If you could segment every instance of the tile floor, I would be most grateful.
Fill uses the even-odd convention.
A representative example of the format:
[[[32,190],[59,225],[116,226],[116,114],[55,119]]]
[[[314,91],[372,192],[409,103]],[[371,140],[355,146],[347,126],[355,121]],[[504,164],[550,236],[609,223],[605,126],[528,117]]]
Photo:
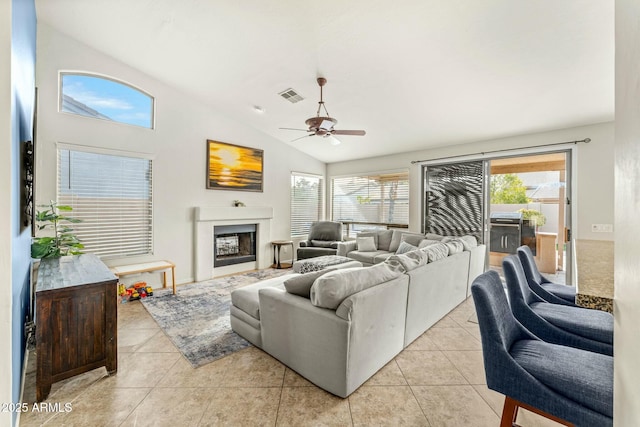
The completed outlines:
[[[71,412],[23,412],[19,426],[182,426],[373,426],[498,426],[503,402],[503,396],[488,389],[485,384],[479,330],[475,320],[473,301],[468,299],[420,337],[347,399],[338,398],[313,385],[261,350],[251,347],[194,370],[164,334],[139,302],[119,305],[118,322],[118,373],[110,378],[102,368],[53,384],[47,403],[71,403]],[[517,420],[522,427],[559,425],[522,409]],[[23,402],[33,402],[35,394],[34,358],[30,357]]]

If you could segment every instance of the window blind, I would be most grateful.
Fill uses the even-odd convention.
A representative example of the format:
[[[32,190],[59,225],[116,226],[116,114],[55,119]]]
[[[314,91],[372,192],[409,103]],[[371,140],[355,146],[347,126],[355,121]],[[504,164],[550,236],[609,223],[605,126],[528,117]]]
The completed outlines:
[[[403,172],[359,175],[332,178],[332,217],[334,221],[347,221],[392,224],[409,224],[409,181],[408,170]]]
[[[320,220],[322,216],[322,177],[318,176],[296,173],[292,172],[291,177],[291,236],[296,237],[307,236],[312,222]]]
[[[58,152],[58,204],[71,206],[73,210],[68,215],[83,221],[72,226],[74,232],[85,247],[84,251],[104,257],[119,257],[152,253],[152,163],[150,159],[75,150],[60,148]]]

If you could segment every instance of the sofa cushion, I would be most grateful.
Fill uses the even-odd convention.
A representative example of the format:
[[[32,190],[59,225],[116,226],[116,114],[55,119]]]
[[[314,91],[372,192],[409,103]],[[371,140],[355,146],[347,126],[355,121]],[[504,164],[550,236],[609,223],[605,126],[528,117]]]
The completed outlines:
[[[378,255],[376,255],[373,259],[373,264],[377,264],[383,262],[389,258],[392,254],[391,252],[383,252]]]
[[[416,237],[408,237],[404,238],[404,241],[417,247],[419,243],[425,237],[421,234],[415,233],[395,229],[397,230],[393,230],[392,238],[389,247],[389,252],[396,252],[399,246],[401,241],[403,241],[403,236],[407,235],[408,236],[418,236]]]
[[[326,248],[330,248],[337,249],[338,245],[338,242],[327,241],[321,240],[311,240],[311,245],[314,247]]]
[[[400,264],[405,271],[410,271],[416,268],[429,262],[428,258],[428,254],[423,251],[419,250],[415,250],[403,254],[399,254],[391,255],[385,262],[391,265],[396,265],[396,262]]]
[[[425,236],[425,238],[432,240],[434,240],[441,241],[445,236],[440,235],[433,233],[426,233]]]
[[[380,250],[372,252],[363,252],[356,250],[357,251],[352,251],[347,254],[348,257],[357,261],[368,264],[372,264],[376,263],[375,261],[376,257],[383,255],[389,255],[390,253],[386,251],[380,251]]]
[[[402,271],[385,263],[381,263],[368,267],[338,270],[330,272],[318,278],[311,287],[310,298],[312,304],[316,306],[335,310],[345,298],[363,290],[391,280],[402,275]]]
[[[358,251],[361,252],[373,252],[377,250],[374,237],[372,236],[368,236],[364,237],[356,237]]]
[[[312,272],[299,275],[288,279],[284,281],[284,287],[287,292],[307,298],[310,298],[310,289],[316,279],[326,273],[336,270],[336,268],[328,268],[326,269]]]
[[[433,262],[445,258],[449,255],[449,248],[443,243],[439,243],[430,245],[419,250],[426,253],[428,257],[428,261]]]
[[[457,239],[458,238],[454,238],[452,239],[443,239],[442,242],[444,244],[448,247],[449,251],[449,255],[460,253],[464,251],[464,246],[461,240]]]
[[[418,247],[408,243],[402,240],[398,248],[395,253],[398,254],[403,254],[418,249]]]
[[[258,293],[260,289],[271,287],[280,289],[284,289],[283,282],[294,275],[298,276],[297,272],[290,275],[286,274],[287,275],[272,278],[255,283],[235,290],[231,292],[231,301],[233,306],[234,306],[256,319],[260,319],[259,310],[259,302]]]
[[[378,237],[378,241],[377,246],[379,250],[389,251],[389,247],[392,239],[393,234],[393,230],[382,230],[377,233]]]
[[[463,243],[465,245],[465,249],[466,251],[470,251],[474,248],[478,246],[478,242],[476,237],[471,235],[463,235],[465,236],[460,236],[459,238]]]
[[[418,248],[420,249],[430,245],[439,243],[440,241],[438,240],[424,239],[419,243]]]

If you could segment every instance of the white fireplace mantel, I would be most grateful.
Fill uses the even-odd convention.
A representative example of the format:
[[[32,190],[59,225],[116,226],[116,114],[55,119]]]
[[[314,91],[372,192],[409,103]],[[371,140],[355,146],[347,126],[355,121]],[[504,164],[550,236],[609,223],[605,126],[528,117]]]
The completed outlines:
[[[246,263],[255,265],[248,265],[240,264],[238,268],[243,270],[259,268],[267,268],[270,264],[271,221],[273,217],[273,207],[230,207],[195,207],[194,218],[195,264],[195,281],[207,280],[214,277],[213,232],[213,227],[217,226],[226,225],[257,224],[256,237],[256,262]],[[217,267],[223,269],[228,267]]]

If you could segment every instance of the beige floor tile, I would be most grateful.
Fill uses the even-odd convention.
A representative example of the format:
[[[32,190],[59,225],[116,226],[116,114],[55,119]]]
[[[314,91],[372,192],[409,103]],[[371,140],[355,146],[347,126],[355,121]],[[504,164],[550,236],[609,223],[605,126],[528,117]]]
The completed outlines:
[[[376,386],[374,387],[361,387],[348,398],[354,427],[355,426],[387,425],[392,426],[426,426],[430,425],[417,402],[409,386]]]
[[[425,333],[437,346],[441,350],[482,350],[481,344],[477,339],[462,327],[456,328],[432,328]]]
[[[171,341],[162,331],[158,331],[158,333],[154,335],[147,341],[136,349],[135,352],[146,353],[166,353],[179,352],[178,348],[174,345]]]
[[[483,353],[479,351],[444,351],[445,356],[450,360],[470,384],[485,384],[486,380],[484,368]]]
[[[76,400],[72,404],[72,410],[67,413],[56,414],[45,426],[90,426],[94,427],[103,426],[119,426],[126,418],[147,395],[152,388],[113,388],[101,382],[92,386]]]
[[[118,353],[129,353],[137,351],[141,347],[156,335],[162,333],[160,329],[135,329],[126,328],[118,330]]]
[[[120,353],[118,356],[118,370],[116,374],[101,380],[112,387],[155,387],[159,382],[167,373],[181,356],[179,353],[155,353],[151,354],[141,353]]]
[[[414,340],[404,351],[432,351],[440,349],[432,339],[428,336],[427,331],[423,334]],[[456,323],[456,327],[460,328],[459,327]]]
[[[134,301],[118,305],[118,329],[159,329],[158,325],[142,304],[138,301]]]
[[[407,385],[407,382],[404,377],[397,363],[394,359],[382,368],[363,384],[363,386],[380,386]]]
[[[275,426],[281,392],[281,387],[264,387],[262,388],[224,388],[216,390],[213,397],[200,422],[199,426]]]
[[[473,336],[480,342],[481,342],[481,335],[480,331],[479,326],[478,324],[474,324],[469,322],[467,325],[462,327]]]
[[[352,424],[348,400],[337,397],[316,387],[283,387],[282,392],[276,426],[308,426],[312,425],[317,426],[351,426]]]
[[[470,385],[460,385],[456,386],[417,386],[412,388],[418,402],[432,426],[453,427],[463,426],[468,427],[494,427],[499,425],[499,417]]]
[[[275,359],[261,350],[254,347],[251,347],[227,356],[230,360],[230,364],[226,373],[223,377],[220,385],[223,387],[256,387],[254,386],[267,387],[282,386],[284,378],[285,366]]]
[[[197,426],[212,397],[212,389],[184,388],[154,388],[125,420],[121,427],[140,426]]]
[[[198,368],[193,368],[191,364],[181,356],[160,381],[157,386],[161,387],[214,388],[219,387],[223,379],[229,368],[231,360],[228,357],[222,358]]]
[[[487,403],[498,416],[501,416],[504,403],[505,396],[490,389],[484,384],[480,384],[476,385],[472,385],[476,391]]]
[[[446,327],[446,328],[451,327],[460,327],[460,325],[447,315],[441,319],[435,324],[431,327],[433,328],[437,328]]]
[[[462,375],[441,351],[411,351],[399,354],[395,359],[400,369],[409,385],[442,385],[467,384],[466,380]]]
[[[558,423],[542,416],[531,412],[524,409],[519,409],[518,414],[516,420],[518,425],[525,427],[560,427],[564,425],[559,423]]]
[[[315,387],[315,385],[294,371],[288,368],[285,368],[285,372],[283,385],[286,387],[299,387],[306,386]]]

